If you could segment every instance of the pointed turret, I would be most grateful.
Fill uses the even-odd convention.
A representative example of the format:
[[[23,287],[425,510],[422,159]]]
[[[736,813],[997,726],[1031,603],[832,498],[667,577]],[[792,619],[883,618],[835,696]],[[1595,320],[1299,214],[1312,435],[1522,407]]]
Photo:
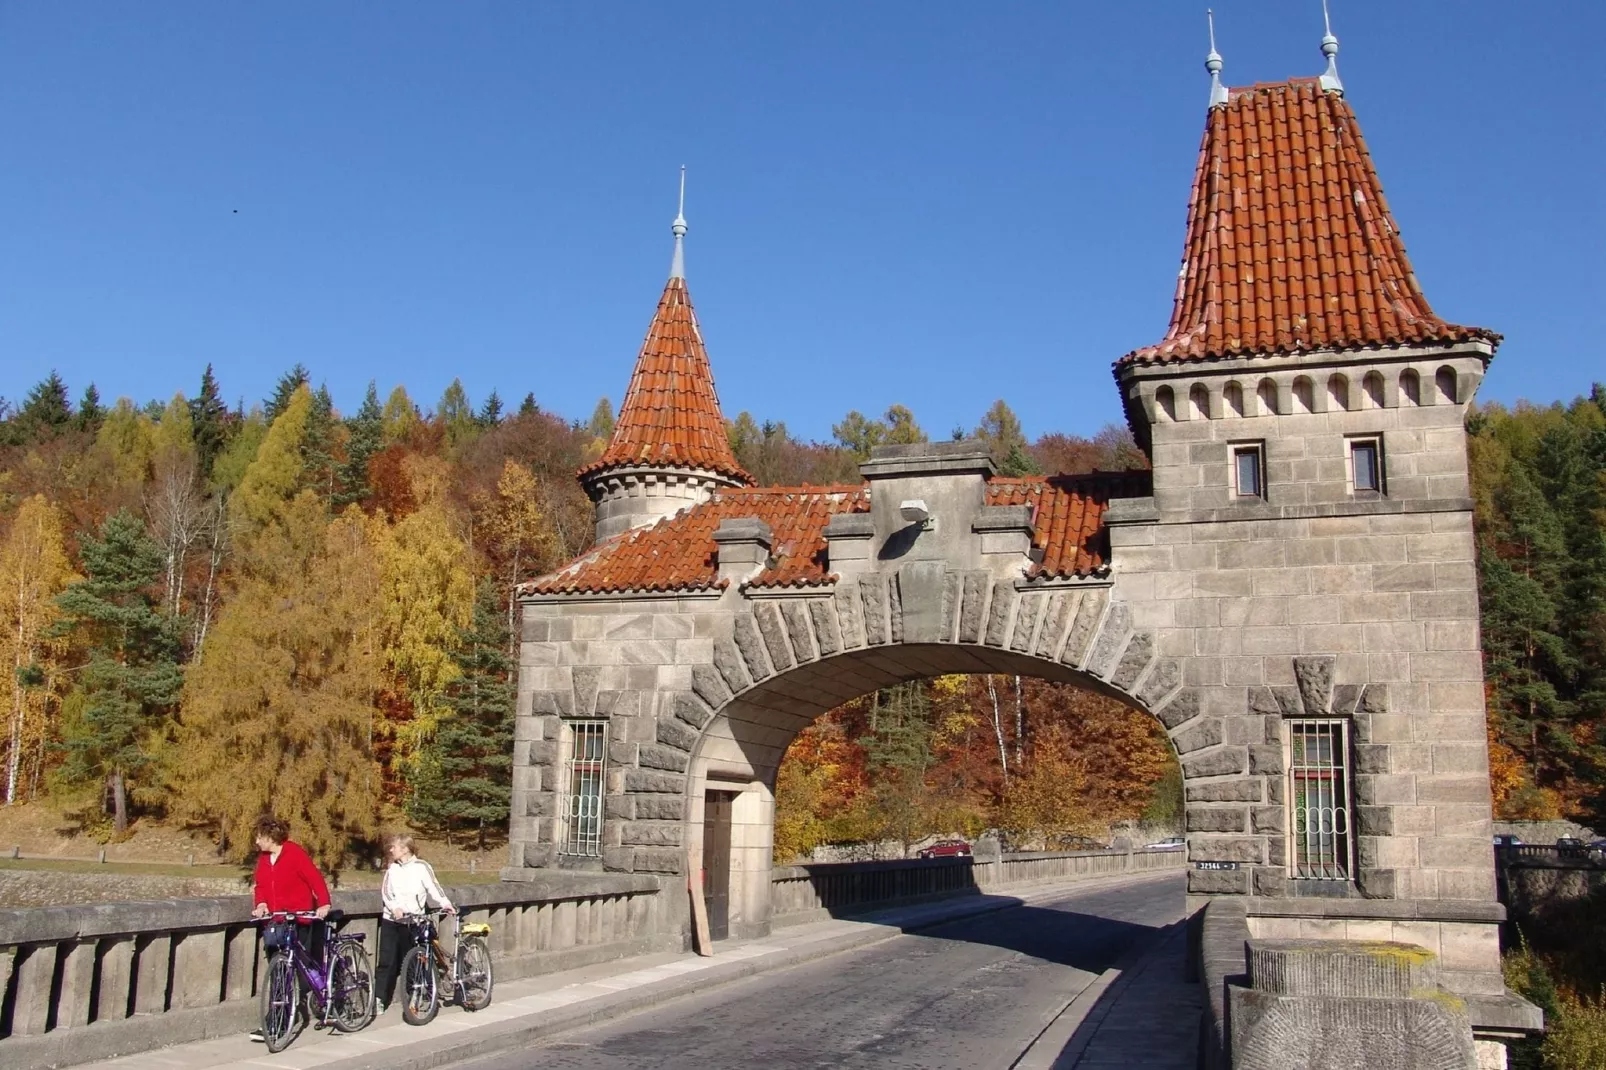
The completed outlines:
[[[612,435],[600,459],[580,470],[579,479],[597,506],[598,542],[705,500],[718,488],[745,485],[751,481],[730,448],[706,351],[684,277],[684,173],[682,169],[681,209],[671,227],[675,243],[670,275],[639,354]]]
[[[1229,89],[1225,103],[1209,108],[1190,200],[1186,241],[1169,328],[1162,342],[1128,353],[1120,362],[1125,365],[1387,346],[1499,341],[1492,331],[1448,323],[1433,312],[1416,278],[1354,114],[1344,95],[1323,76]]]

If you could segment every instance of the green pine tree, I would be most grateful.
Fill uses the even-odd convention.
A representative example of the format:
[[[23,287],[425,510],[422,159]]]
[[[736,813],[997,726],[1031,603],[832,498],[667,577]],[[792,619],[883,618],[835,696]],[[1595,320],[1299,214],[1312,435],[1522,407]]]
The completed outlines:
[[[345,456],[338,473],[339,491],[333,500],[337,511],[350,504],[363,502],[371,492],[368,471],[368,462],[383,446],[383,411],[378,397],[376,383],[371,379],[363,402],[355,416],[346,421],[347,438]]]
[[[31,389],[16,414],[9,419],[3,429],[3,444],[20,445],[54,438],[72,427],[73,417],[66,385],[57,372],[52,370],[49,376]]]
[[[335,417],[331,395],[326,386],[321,385],[312,395],[312,403],[301,448],[304,470],[305,485],[316,491],[326,502],[332,500],[336,492],[337,478],[337,463],[335,457]]]
[[[490,429],[501,423],[503,416],[503,404],[497,391],[493,389],[476,417],[476,421],[481,428]]]
[[[293,367],[280,377],[275,387],[274,393],[264,404],[266,420],[271,424],[289,403],[291,397],[300,386],[310,385],[310,371],[298,361]]]
[[[507,653],[508,639],[505,618],[498,608],[496,586],[486,580],[479,585],[471,625],[461,633],[453,656],[461,674],[448,688],[444,701],[452,714],[443,719],[421,756],[413,781],[408,815],[416,822],[454,832],[474,832],[480,851],[485,847],[486,830],[505,826],[509,813],[514,715],[513,664]]]
[[[230,419],[226,404],[222,401],[211,363],[203,371],[199,393],[189,401],[191,413],[192,431],[199,467],[203,477],[210,477],[215,462],[227,443]]]
[[[104,784],[111,797],[116,832],[127,831],[130,784],[153,789],[156,755],[181,686],[179,622],[159,610],[156,590],[164,565],[162,550],[138,518],[125,509],[105,520],[96,538],[86,539],[81,550],[86,578],[70,587],[57,598],[63,616],[58,633],[74,637],[88,649],[88,661],[80,673],[72,705],[76,713],[64,727],[62,776],[73,782]]]
[[[93,382],[85,388],[74,419],[74,425],[80,430],[88,431],[92,434],[98,430],[106,411],[101,404],[98,390]]]
[[[533,392],[528,392],[519,407],[517,415],[522,416],[527,416],[539,414],[540,410],[539,406],[536,402]]]

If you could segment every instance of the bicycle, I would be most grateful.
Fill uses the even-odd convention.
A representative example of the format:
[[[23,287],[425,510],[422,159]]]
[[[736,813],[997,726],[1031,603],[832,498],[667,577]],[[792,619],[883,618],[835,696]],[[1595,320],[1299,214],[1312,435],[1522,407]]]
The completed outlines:
[[[403,1002],[403,1020],[410,1025],[421,1026],[433,1020],[441,1004],[440,988],[442,980],[449,985],[455,1003],[470,1012],[481,1010],[490,1004],[493,984],[492,965],[487,940],[491,927],[484,923],[464,923],[456,914],[456,948],[449,958],[439,941],[436,919],[443,911],[429,911],[406,917],[415,943],[405,952],[400,969],[405,995]]]
[[[265,923],[263,944],[270,952],[267,975],[261,994],[261,1031],[269,1052],[280,1052],[292,1042],[312,1016],[320,1023],[346,1033],[362,1029],[373,1019],[375,1007],[373,970],[363,944],[364,933],[336,933],[334,925],[341,913],[335,910],[325,921],[312,912],[274,912],[255,920]],[[321,960],[313,962],[291,925],[323,924],[327,926]]]

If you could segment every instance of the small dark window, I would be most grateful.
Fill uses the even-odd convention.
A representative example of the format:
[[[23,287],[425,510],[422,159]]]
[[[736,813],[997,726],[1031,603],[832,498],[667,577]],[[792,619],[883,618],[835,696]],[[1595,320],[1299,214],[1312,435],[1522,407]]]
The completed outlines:
[[[1258,445],[1234,447],[1233,451],[1235,470],[1235,495],[1239,498],[1264,498],[1261,449]]]
[[[1354,491],[1358,494],[1377,494],[1382,492],[1380,461],[1378,443],[1374,440],[1358,440],[1351,443],[1351,454]]]

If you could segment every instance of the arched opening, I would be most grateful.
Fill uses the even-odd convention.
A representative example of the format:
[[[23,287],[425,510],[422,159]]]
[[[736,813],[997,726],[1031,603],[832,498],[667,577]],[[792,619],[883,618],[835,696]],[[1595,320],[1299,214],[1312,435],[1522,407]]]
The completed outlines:
[[[1168,385],[1161,385],[1156,391],[1155,395],[1156,407],[1166,420],[1174,422],[1177,418],[1173,389]]]
[[[1100,813],[1075,814],[1077,772],[1057,774],[1074,800],[1062,821],[1031,828],[1029,797],[1042,797],[1044,783],[1029,791],[1019,778],[1043,778],[1039,763],[1063,768],[1068,750],[1078,744],[1069,729],[1096,723],[1122,739],[1080,742],[1113,753],[1142,746],[1164,758],[1151,769],[1149,793],[1172,792],[1173,831],[1181,833],[1182,777],[1167,729],[1140,701],[1096,676],[1053,661],[989,647],[952,644],[890,645],[837,655],[777,675],[725,703],[705,728],[690,760],[684,843],[696,854],[708,847],[721,856],[703,855],[703,869],[725,883],[708,891],[731,936],[764,932],[770,923],[771,865],[787,863],[776,855],[820,838],[796,828],[798,797],[820,787],[790,775],[778,785],[789,748],[801,740],[808,747],[832,746],[870,758],[881,778],[858,818],[834,826],[837,832],[859,820],[857,839],[879,845],[864,849],[871,856],[901,855],[933,836],[964,836],[1009,825],[1010,847],[1073,847],[1108,831]],[[786,825],[777,834],[777,793]]]
[[[1190,390],[1190,404],[1192,411],[1192,418],[1203,420],[1210,418],[1210,403],[1208,387],[1201,383],[1195,383]]]
[[[1455,404],[1459,401],[1457,391],[1458,383],[1455,369],[1447,365],[1439,368],[1435,374],[1435,384],[1439,398],[1443,403]]]
[[[1350,387],[1349,380],[1343,374],[1335,374],[1330,377],[1328,384],[1328,390],[1331,408],[1338,411],[1347,411],[1350,407]]]
[[[1372,408],[1384,408],[1384,383],[1382,375],[1376,371],[1371,371],[1364,376],[1363,383],[1363,408]]]
[[[1293,404],[1293,411],[1297,413],[1311,413],[1315,411],[1314,387],[1310,377],[1300,376],[1295,379],[1292,390]]]
[[[1224,408],[1227,415],[1241,418],[1245,415],[1243,386],[1239,383],[1234,381],[1226,384],[1223,393]]]
[[[1257,392],[1257,415],[1278,415],[1278,391],[1277,384],[1269,378],[1261,380]]]
[[[1402,406],[1417,406],[1421,404],[1421,387],[1419,374],[1413,369],[1406,369],[1401,373],[1399,382],[1400,392],[1400,402]]]

